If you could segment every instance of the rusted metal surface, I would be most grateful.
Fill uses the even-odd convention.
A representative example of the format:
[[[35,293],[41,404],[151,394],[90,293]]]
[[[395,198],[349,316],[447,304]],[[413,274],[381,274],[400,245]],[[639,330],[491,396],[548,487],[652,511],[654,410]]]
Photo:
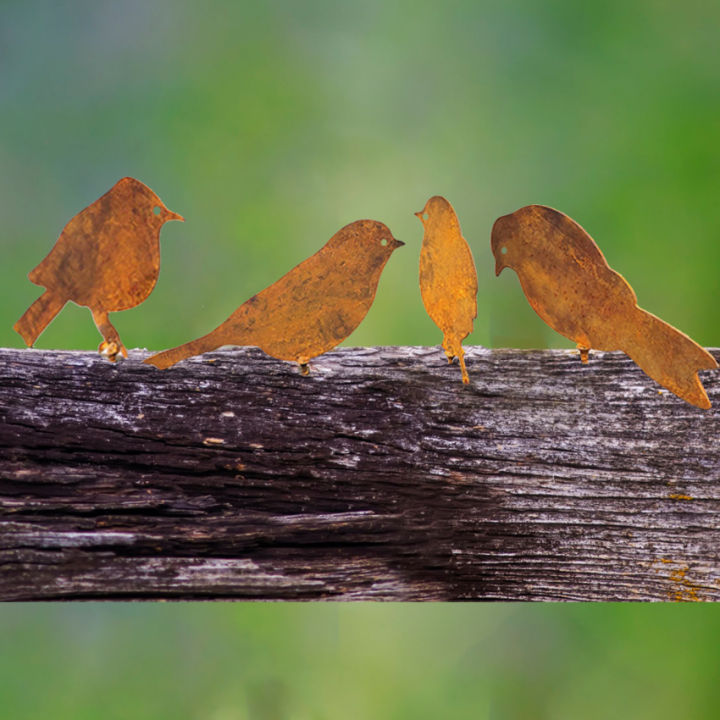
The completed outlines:
[[[578,344],[583,362],[587,362],[588,349],[624,351],[649,376],[685,401],[702,409],[709,409],[711,405],[697,372],[719,367],[712,355],[684,334],[653,315],[638,307],[635,293],[624,278],[609,267],[602,253],[588,233],[568,216],[546,206],[530,205],[497,219],[492,230],[491,245],[496,261],[496,276],[506,267],[515,270],[531,306],[549,326]]]
[[[450,363],[457,357],[460,365],[463,383],[469,383],[461,341],[473,331],[473,321],[477,315],[477,275],[471,251],[461,232],[459,222],[452,206],[444,197],[434,196],[428,200],[423,210],[414,214],[423,222],[424,234],[420,258],[419,282],[424,306],[430,317],[443,333],[442,346]]]
[[[144,301],[155,287],[160,267],[159,235],[164,222],[184,219],[169,210],[151,189],[136,179],[126,177],[117,182],[109,191],[75,216],[65,227],[50,253],[28,276],[31,281],[47,290],[32,304],[13,327],[31,347],[42,332],[68,301],[88,307],[103,338],[98,350],[113,362],[120,353],[127,358],[127,352],[116,330],[108,318],[108,313],[132,308]]]
[[[273,284],[244,303],[224,322],[209,334],[176,348],[153,355],[144,361],[161,369],[167,368],[184,359],[227,345],[256,346],[274,358],[298,363],[306,375],[309,360],[335,347],[352,333],[363,319],[372,305],[381,273],[393,250],[405,244],[395,239],[385,224],[371,220],[359,220],[342,228],[316,253],[301,263]]]

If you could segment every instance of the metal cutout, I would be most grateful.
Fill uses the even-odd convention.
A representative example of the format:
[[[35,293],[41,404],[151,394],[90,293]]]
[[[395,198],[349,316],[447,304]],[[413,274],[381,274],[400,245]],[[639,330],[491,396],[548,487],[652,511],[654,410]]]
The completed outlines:
[[[470,247],[462,235],[458,219],[451,204],[442,196],[434,196],[428,200],[423,211],[414,214],[423,222],[424,234],[420,258],[420,270],[419,279],[422,298],[426,310],[433,321],[443,333],[442,346],[450,364],[456,356],[460,365],[463,383],[469,383],[461,341],[473,331],[473,321],[477,316],[477,295],[478,287],[476,270]]]
[[[163,370],[184,359],[216,349],[224,345],[255,345],[274,358],[298,363],[304,375],[308,374],[308,361],[335,347],[353,332],[363,319],[372,305],[381,273],[392,252],[405,244],[395,239],[384,224],[371,220],[359,220],[342,228],[316,253],[298,265],[273,284],[244,303],[224,322],[209,334],[176,348],[161,352],[143,361]]]
[[[638,306],[635,293],[624,278],[609,267],[601,251],[587,232],[567,216],[549,207],[530,205],[497,219],[492,230],[491,245],[496,261],[496,276],[506,267],[515,270],[530,305],[548,325],[577,344],[584,364],[591,348],[608,351],[622,350],[650,377],[685,401],[702,409],[712,407],[696,372],[717,368],[718,364],[707,351],[681,332]]]
[[[184,220],[181,216],[168,210],[155,193],[140,181],[127,177],[117,182],[110,190],[69,221],[49,254],[28,276],[31,282],[47,289],[17,321],[14,328],[23,338],[28,346],[32,346],[42,332],[69,300],[91,309],[94,322],[103,338],[98,351],[114,363],[119,353],[127,357],[126,349],[107,314],[135,307],[147,298],[156,284],[160,267],[159,234],[164,223],[170,220]]]

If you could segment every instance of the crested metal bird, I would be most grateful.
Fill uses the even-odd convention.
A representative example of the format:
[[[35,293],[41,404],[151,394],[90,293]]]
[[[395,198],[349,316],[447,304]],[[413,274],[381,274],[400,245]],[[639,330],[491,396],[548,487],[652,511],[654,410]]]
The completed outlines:
[[[140,181],[127,177],[118,181],[111,189],[68,222],[49,254],[28,276],[32,282],[46,289],[17,322],[14,328],[23,338],[28,346],[32,346],[37,338],[69,300],[91,309],[94,322],[103,338],[98,351],[114,362],[119,353],[128,356],[117,331],[108,318],[108,313],[135,307],[147,298],[156,284],[160,266],[159,234],[163,225],[170,220],[184,220],[181,216],[167,209],[157,195]]]

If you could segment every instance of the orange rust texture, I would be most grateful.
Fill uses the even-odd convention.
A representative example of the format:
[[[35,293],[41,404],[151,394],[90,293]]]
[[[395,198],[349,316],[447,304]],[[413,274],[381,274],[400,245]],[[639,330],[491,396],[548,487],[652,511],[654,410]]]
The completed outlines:
[[[530,205],[497,219],[492,230],[491,245],[496,261],[496,275],[506,267],[516,270],[529,304],[549,326],[578,344],[584,361],[586,347],[607,351],[622,350],[650,377],[687,402],[703,409],[710,409],[710,402],[696,372],[718,368],[717,362],[709,353],[683,333],[637,306],[636,295],[625,279],[609,267],[602,253],[588,233],[568,216],[546,206]]]
[[[660,558],[658,562],[664,565],[676,566],[677,567],[668,568],[670,571],[666,578],[671,582],[672,586],[668,593],[668,599],[679,602],[700,602],[704,600],[701,594],[702,590],[700,585],[691,581],[687,576],[689,571],[689,565],[666,558]],[[656,573],[661,571],[662,567],[655,569]]]
[[[430,317],[443,333],[442,346],[450,363],[457,356],[460,365],[463,383],[470,383],[465,364],[462,342],[473,330],[473,321],[477,316],[477,295],[478,287],[476,270],[470,247],[462,234],[457,216],[451,204],[444,197],[434,196],[429,199],[421,212],[415,213],[423,224],[424,234],[420,257],[419,281],[424,306]]]
[[[384,224],[371,220],[359,220],[342,228],[316,253],[297,266],[273,284],[244,303],[224,322],[209,334],[176,348],[159,353],[144,361],[161,369],[167,368],[184,359],[227,345],[255,345],[272,357],[299,363],[304,374],[311,359],[335,347],[352,333],[364,318],[373,302],[381,273],[393,251],[404,244],[396,239]]]
[[[156,284],[160,267],[159,234],[164,223],[170,220],[184,220],[181,216],[168,210],[156,194],[140,181],[127,177],[117,182],[109,191],[69,221],[49,254],[29,275],[29,280],[47,290],[28,309],[13,327],[31,347],[37,338],[68,301],[88,307],[103,338],[98,350],[113,362],[120,352],[127,358],[127,352],[116,330],[108,318],[108,313],[131,308],[146,300]]]

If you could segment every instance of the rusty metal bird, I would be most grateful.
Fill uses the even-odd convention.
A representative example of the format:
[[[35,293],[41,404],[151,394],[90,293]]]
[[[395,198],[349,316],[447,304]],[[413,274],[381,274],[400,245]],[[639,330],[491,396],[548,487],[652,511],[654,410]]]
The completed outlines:
[[[14,328],[23,338],[28,346],[32,346],[37,338],[69,300],[91,309],[94,322],[103,338],[98,351],[113,362],[121,352],[127,358],[127,353],[117,331],[108,318],[108,313],[132,308],[145,300],[154,288],[158,277],[160,264],[159,235],[163,224],[170,220],[184,220],[181,216],[168,210],[156,194],[148,187],[136,179],[127,177],[118,181],[111,189],[68,222],[50,253],[28,276],[31,282],[47,289],[17,321]]]
[[[148,358],[144,361],[163,370],[184,359],[213,350],[224,345],[243,345],[256,346],[274,358],[299,363],[303,374],[307,374],[309,360],[333,348],[352,333],[363,319],[372,305],[381,273],[393,251],[404,244],[396,239],[384,224],[371,220],[359,220],[342,228],[316,253],[298,265],[273,284],[248,300],[217,328],[203,337]]]
[[[697,372],[719,367],[712,355],[684,334],[650,313],[638,307],[636,295],[625,279],[608,265],[601,251],[587,232],[569,217],[549,207],[531,204],[498,219],[492,230],[491,245],[496,261],[496,276],[506,267],[515,270],[531,306],[550,327],[577,343],[583,362],[587,362],[589,349],[624,351],[650,377],[687,402],[707,410],[711,405]]]
[[[461,369],[463,383],[469,383],[469,377],[466,369],[462,340],[472,332],[474,320],[477,316],[477,295],[478,287],[476,270],[470,247],[462,235],[458,219],[451,204],[440,195],[429,198],[422,212],[414,213],[424,225],[424,234],[420,257],[420,272],[419,277],[421,293],[424,305],[430,317],[443,333],[442,346],[450,363],[457,356]]]

